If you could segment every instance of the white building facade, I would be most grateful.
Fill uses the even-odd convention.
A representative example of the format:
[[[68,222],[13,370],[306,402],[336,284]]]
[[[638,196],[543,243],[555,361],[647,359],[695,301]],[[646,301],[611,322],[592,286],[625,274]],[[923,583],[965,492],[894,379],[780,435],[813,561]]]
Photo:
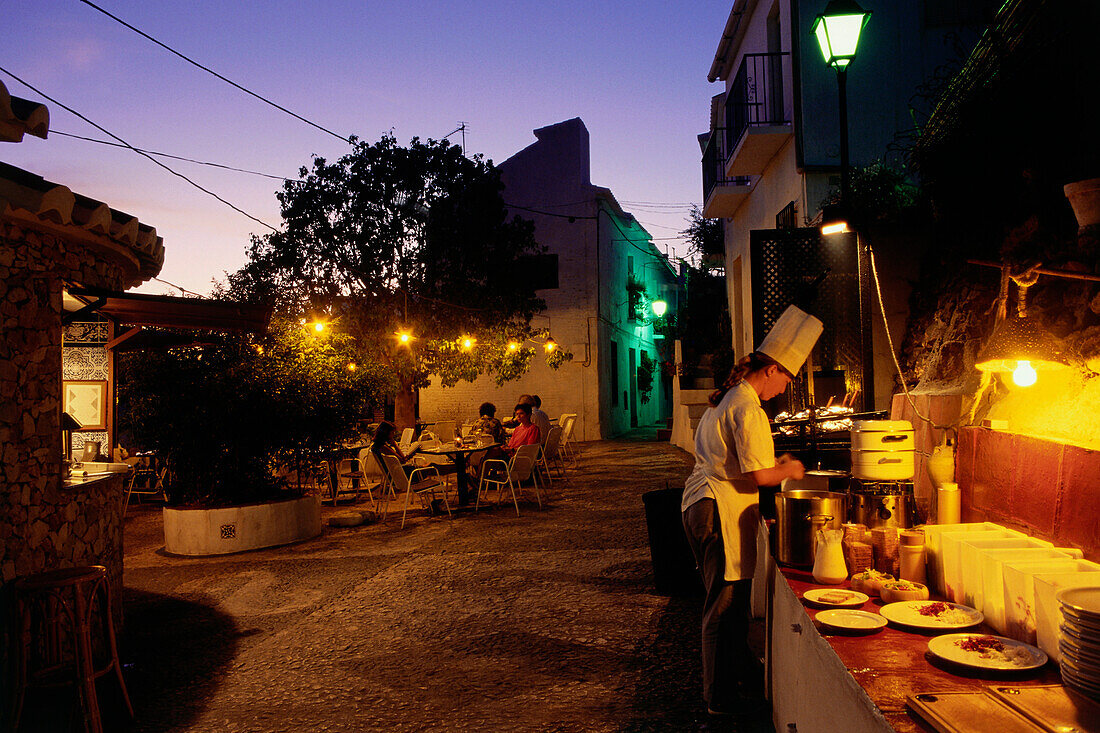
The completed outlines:
[[[656,323],[651,311],[643,312],[652,300],[663,299],[675,310],[676,276],[666,257],[653,246],[649,233],[628,213],[624,212],[609,189],[591,183],[589,135],[581,119],[576,118],[535,130],[537,141],[499,165],[505,188],[503,195],[513,214],[535,221],[535,239],[547,248],[546,269],[536,294],[546,302],[546,310],[532,321],[535,327],[549,328],[553,340],[573,353],[573,359],[555,370],[548,367],[541,352],[535,356],[530,371],[521,378],[498,387],[491,375],[448,388],[434,384],[419,391],[420,418],[429,422],[442,419],[468,420],[477,417],[479,404],[487,401],[496,404],[498,417],[509,416],[520,394],[537,394],[551,418],[564,413],[577,413],[574,440],[593,440],[615,436],[636,427],[653,425],[671,415],[671,382],[666,374],[671,348],[654,331]],[[652,375],[649,392],[645,391],[647,371]]]

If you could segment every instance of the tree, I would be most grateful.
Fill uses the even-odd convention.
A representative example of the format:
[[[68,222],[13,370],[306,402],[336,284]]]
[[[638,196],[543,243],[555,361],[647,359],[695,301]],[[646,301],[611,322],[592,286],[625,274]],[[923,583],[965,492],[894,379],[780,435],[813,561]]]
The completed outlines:
[[[689,257],[698,260],[705,269],[724,267],[724,235],[721,220],[705,218],[698,206],[693,204],[688,218],[689,226],[680,232],[688,238],[689,250]]]
[[[532,269],[544,249],[535,242],[532,222],[508,215],[497,170],[480,156],[467,158],[458,147],[443,141],[413,139],[406,149],[390,134],[372,145],[356,140],[352,152],[333,163],[314,156],[311,169],[301,168],[299,180],[287,181],[278,195],[285,230],[252,239],[248,264],[228,281],[233,297],[270,300],[285,311],[323,320],[354,337],[362,361],[381,363],[392,376],[398,425],[412,424],[414,389],[427,385],[429,374],[437,374],[445,386],[493,373],[500,383],[523,375],[536,351],[524,342],[546,334],[531,329],[530,318],[544,307],[530,286]],[[553,366],[572,356],[559,350],[550,355]]]
[[[124,353],[119,360],[119,424],[141,447],[154,450],[167,460],[174,476],[168,497],[173,504],[236,504],[271,498],[284,486],[275,478],[279,464],[300,466],[302,457],[316,458],[319,450],[352,436],[356,419],[381,397],[380,375],[353,363],[349,337],[310,333],[298,321],[275,320],[262,338],[238,334],[208,334],[201,345]]]

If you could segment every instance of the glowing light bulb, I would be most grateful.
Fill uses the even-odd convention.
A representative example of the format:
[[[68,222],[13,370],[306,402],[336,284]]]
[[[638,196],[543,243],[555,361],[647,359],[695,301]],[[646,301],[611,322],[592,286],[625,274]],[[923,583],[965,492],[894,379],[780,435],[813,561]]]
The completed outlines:
[[[410,341],[411,337],[407,332],[401,332],[397,335],[399,340],[402,344],[406,344]]]
[[[513,352],[517,350],[519,348],[519,344],[518,343],[513,341],[508,343],[508,350]]]
[[[1013,381],[1016,385],[1024,387],[1031,386],[1035,384],[1037,380],[1037,371],[1031,366],[1030,361],[1021,360],[1017,362],[1016,369],[1012,372]]]
[[[551,338],[545,345],[545,350],[548,352],[553,352],[557,346],[555,342]]]
[[[315,331],[319,333],[324,331],[326,325],[322,322],[316,322],[313,327]]]
[[[667,302],[662,300],[654,300],[651,305],[654,315],[658,317],[662,317],[666,313],[667,309]]]
[[[347,370],[350,371],[354,371],[356,370],[357,366],[354,362],[347,364]]]
[[[463,349],[468,350],[472,348],[474,341],[469,337],[463,338],[462,345]]]

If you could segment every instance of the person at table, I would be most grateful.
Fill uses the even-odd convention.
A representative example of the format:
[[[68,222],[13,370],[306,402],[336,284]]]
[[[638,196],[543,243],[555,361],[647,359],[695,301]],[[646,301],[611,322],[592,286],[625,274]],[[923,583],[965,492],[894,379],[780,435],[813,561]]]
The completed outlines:
[[[502,450],[508,457],[512,456],[519,447],[530,444],[537,445],[540,441],[540,434],[538,426],[531,421],[532,407],[530,403],[521,402],[514,407],[514,419],[517,423],[516,427],[507,443]]]
[[[489,439],[493,442],[502,444],[506,442],[506,434],[503,425],[500,420],[495,417],[496,407],[492,402],[485,402],[479,408],[479,418],[472,429],[470,434]]]
[[[792,306],[783,313],[757,350],[738,362],[720,388],[709,396],[710,407],[703,413],[695,432],[695,468],[685,483],[681,509],[683,526],[705,586],[702,625],[703,692],[708,712],[717,715],[736,712],[737,708],[760,697],[760,672],[746,641],[749,627],[751,582],[756,564],[756,531],[759,521],[759,487],[776,485],[786,478],[803,478],[804,468],[800,462],[786,456],[776,459],[768,418],[760,403],[781,394],[801,368],[823,329],[821,321]]]
[[[539,428],[540,432],[540,443],[545,443],[551,428],[551,422],[547,413],[541,410],[542,401],[539,396],[534,394],[529,396],[533,407],[531,419]]]
[[[384,421],[379,424],[370,447],[371,451],[376,457],[381,468],[385,470],[384,456],[388,455],[395,456],[401,463],[406,474],[410,474],[418,466],[408,463],[415,449],[407,457],[401,450],[396,439],[396,428],[394,424],[388,421]]]

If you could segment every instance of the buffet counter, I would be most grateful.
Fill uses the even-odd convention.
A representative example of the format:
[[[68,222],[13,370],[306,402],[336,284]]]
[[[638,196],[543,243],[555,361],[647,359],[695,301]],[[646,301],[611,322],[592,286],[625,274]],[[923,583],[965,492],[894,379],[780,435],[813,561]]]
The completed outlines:
[[[1061,685],[1058,667],[1052,661],[1035,670],[1003,672],[962,667],[941,660],[928,652],[928,641],[937,633],[905,630],[892,624],[871,633],[839,632],[823,627],[813,618],[818,610],[803,604],[802,595],[812,588],[846,589],[849,585],[825,586],[815,583],[809,572],[778,567],[768,550],[767,529],[760,525],[757,574],[754,580],[754,609],[767,611],[767,682],[775,729],[784,733],[890,731],[908,732],[936,730],[907,708],[907,695],[967,691],[978,693],[991,686],[1026,686]],[[862,605],[862,610],[876,614],[883,603],[875,597]],[[983,624],[967,631],[995,633]]]

